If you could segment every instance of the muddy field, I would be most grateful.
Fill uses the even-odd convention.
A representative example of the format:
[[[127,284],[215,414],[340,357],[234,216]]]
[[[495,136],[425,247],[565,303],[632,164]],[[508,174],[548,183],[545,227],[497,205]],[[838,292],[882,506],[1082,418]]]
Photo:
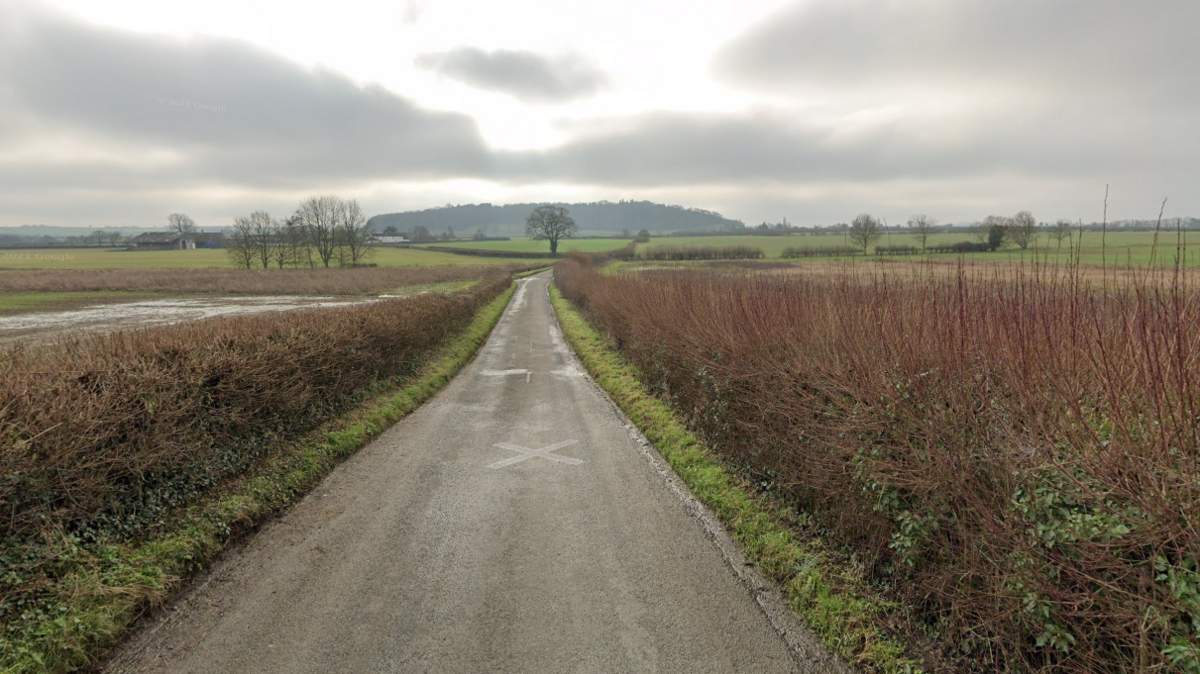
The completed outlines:
[[[46,341],[72,333],[84,331],[106,331],[175,323],[215,317],[348,305],[377,301],[373,298],[271,296],[248,297],[198,297],[159,299],[113,304],[98,304],[77,309],[22,314],[0,318],[0,343],[28,339],[38,341]]]

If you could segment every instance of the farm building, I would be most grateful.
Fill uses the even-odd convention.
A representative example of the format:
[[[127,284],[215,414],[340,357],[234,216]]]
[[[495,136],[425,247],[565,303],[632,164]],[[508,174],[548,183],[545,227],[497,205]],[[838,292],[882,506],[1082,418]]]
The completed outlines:
[[[380,235],[376,234],[371,236],[371,240],[375,243],[381,245],[397,245],[410,243],[410,239],[405,236]]]
[[[183,234],[175,232],[148,232],[140,235],[131,240],[129,244],[129,250],[189,250],[199,248],[221,248],[225,245],[223,233],[214,233],[196,232]]]

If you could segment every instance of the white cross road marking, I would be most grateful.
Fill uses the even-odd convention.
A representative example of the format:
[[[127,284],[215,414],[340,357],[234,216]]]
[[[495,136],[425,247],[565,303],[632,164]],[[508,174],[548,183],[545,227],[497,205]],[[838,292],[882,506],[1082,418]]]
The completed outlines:
[[[523,461],[533,457],[537,456],[573,465],[578,465],[585,462],[581,460],[551,453],[558,449],[577,443],[577,440],[569,439],[538,449],[532,449],[507,443],[495,443],[495,447],[521,452],[520,456],[499,461],[487,467],[497,469]]]

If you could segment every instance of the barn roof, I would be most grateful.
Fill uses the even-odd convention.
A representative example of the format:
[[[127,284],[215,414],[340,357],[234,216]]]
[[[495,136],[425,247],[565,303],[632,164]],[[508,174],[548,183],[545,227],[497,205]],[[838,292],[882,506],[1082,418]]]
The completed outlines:
[[[135,243],[173,243],[181,237],[180,233],[172,232],[148,232],[139,235],[132,240]]]

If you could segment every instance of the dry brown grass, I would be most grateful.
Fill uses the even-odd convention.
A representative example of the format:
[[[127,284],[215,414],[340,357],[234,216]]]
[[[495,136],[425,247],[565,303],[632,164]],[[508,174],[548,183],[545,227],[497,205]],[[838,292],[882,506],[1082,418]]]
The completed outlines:
[[[471,320],[477,307],[509,287],[509,274],[493,275],[470,290],[447,296],[427,295],[346,307],[204,321],[71,339],[49,348],[0,350],[0,539],[38,535],[43,530],[64,530],[75,535],[132,534],[163,509],[186,501],[252,462],[268,438],[302,433],[344,408],[365,386],[409,372],[425,351]]]
[[[556,267],[556,283],[611,337],[652,388],[668,399],[719,452],[818,520],[833,540],[849,548],[963,655],[964,671],[1196,671],[1200,666],[1200,342],[1200,293],[1189,274],[1032,266],[984,267],[878,264],[803,268],[793,275],[667,271],[605,277],[568,260]]]
[[[450,265],[437,267],[427,266],[360,268],[339,268],[308,270],[150,269],[0,270],[0,292],[34,292],[95,291],[106,290],[214,294],[221,293],[254,294],[351,295],[387,292],[407,286],[478,279],[499,272],[507,273],[532,268],[528,264],[487,267]]]
[[[918,260],[864,258],[857,260],[825,260],[794,263],[746,263],[744,268],[768,270],[777,275],[793,277],[841,277],[851,270],[857,270],[856,274],[869,276],[872,270],[899,276],[923,275],[945,278],[956,277],[961,271],[974,278],[1012,279],[1022,275],[1036,275],[1041,278],[1056,277],[1059,282],[1070,282],[1076,279],[1096,287],[1106,285],[1111,289],[1123,288],[1133,284],[1151,283],[1166,286],[1173,284],[1177,275],[1191,285],[1200,286],[1200,269],[1193,267],[1176,270],[1162,267],[1153,268],[1123,265],[1106,266],[1087,264],[1074,265],[1038,262],[1016,263],[997,260],[988,260],[929,258]]]

